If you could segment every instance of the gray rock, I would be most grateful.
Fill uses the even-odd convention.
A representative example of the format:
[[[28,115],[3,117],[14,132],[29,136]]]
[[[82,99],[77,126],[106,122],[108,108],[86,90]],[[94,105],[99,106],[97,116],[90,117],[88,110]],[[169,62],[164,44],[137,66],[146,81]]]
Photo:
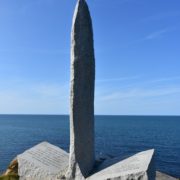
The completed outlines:
[[[154,150],[149,150],[137,154],[126,159],[121,161],[118,160],[118,158],[110,160],[105,161],[98,169],[94,174],[87,178],[87,180],[155,180],[155,175],[154,156]]]
[[[168,175],[161,172],[158,172],[157,170],[156,175],[156,180],[178,180],[178,179]]]
[[[95,70],[95,62],[93,40],[93,34],[91,18],[87,4],[85,0],[78,0],[74,14],[72,27],[71,40],[71,81],[70,110],[70,162],[68,171],[67,176],[70,179],[79,179],[85,177],[89,174],[93,167],[95,161],[94,144],[94,92]]]
[[[44,142],[35,146],[21,154],[17,156],[18,164],[18,174],[20,178],[18,179],[23,180],[57,180],[61,179],[67,170],[68,166],[69,157],[68,153],[57,147],[46,142]]]

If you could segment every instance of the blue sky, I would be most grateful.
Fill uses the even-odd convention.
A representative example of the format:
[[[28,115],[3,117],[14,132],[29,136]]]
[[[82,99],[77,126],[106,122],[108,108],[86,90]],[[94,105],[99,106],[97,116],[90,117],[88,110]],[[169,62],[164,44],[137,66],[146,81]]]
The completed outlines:
[[[96,81],[95,114],[144,115],[180,115],[180,16],[180,0],[114,0],[110,1],[104,0],[87,0],[92,15],[94,30],[96,65]],[[0,113],[57,114],[69,114],[69,90],[70,68],[70,36],[72,17],[76,0],[0,0]]]

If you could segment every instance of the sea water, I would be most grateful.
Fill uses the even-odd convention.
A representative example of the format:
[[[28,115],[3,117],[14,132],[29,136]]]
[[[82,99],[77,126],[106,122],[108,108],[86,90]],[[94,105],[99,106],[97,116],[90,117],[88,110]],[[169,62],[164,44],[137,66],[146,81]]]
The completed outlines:
[[[95,132],[96,156],[103,155],[109,155],[114,157],[131,155],[144,150],[155,149],[156,168],[160,171],[167,173],[176,177],[180,177],[180,116],[95,116]],[[69,117],[65,115],[0,115],[0,172],[6,169],[11,160],[16,157],[16,155],[21,153],[27,149],[43,141],[47,141],[62,148],[67,151],[69,151]]]

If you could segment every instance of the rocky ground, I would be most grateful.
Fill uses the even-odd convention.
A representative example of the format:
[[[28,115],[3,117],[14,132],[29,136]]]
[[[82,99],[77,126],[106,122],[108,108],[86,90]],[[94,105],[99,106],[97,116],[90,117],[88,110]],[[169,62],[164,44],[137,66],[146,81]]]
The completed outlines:
[[[8,168],[3,174],[4,175],[0,176],[0,180],[19,180],[18,171],[18,164],[17,159],[14,159],[10,164]],[[178,178],[174,178],[168,175],[157,171],[156,174],[156,180],[180,180],[180,178],[176,179]]]
[[[156,174],[156,180],[180,180],[178,177],[178,179],[170,176],[168,175],[157,171]]]

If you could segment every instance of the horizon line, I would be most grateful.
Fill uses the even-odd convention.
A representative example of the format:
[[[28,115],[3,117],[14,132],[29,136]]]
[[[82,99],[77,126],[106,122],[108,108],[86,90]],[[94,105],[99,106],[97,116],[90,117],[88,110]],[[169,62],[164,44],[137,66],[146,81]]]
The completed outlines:
[[[0,117],[2,115],[25,115],[40,116],[69,116],[69,114],[44,114],[38,113],[40,114],[32,113],[27,114],[29,113],[9,113],[11,114],[4,113],[0,113]],[[130,114],[131,115],[126,114],[128,115],[122,114],[94,114],[94,116],[160,116],[162,117],[167,116],[171,116],[176,117],[180,116],[180,114],[178,115],[179,114],[175,115],[170,115],[172,114],[168,115],[162,115],[164,114],[160,115],[162,114],[156,115],[147,115],[149,114],[142,115],[134,114],[136,115]]]

